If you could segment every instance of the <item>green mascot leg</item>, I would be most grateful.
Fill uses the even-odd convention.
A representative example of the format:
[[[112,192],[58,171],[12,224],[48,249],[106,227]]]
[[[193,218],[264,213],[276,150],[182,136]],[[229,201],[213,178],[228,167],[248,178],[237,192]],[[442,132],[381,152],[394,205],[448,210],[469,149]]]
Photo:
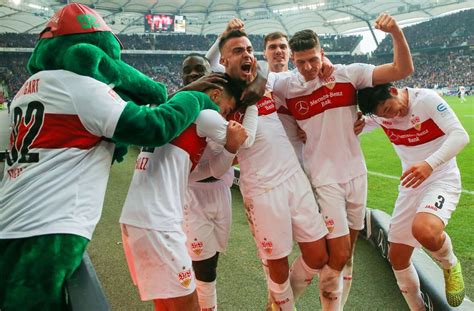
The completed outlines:
[[[69,234],[53,234],[17,239],[0,240],[0,297],[0,310],[4,311],[31,310],[65,310],[66,306],[64,286],[65,282],[79,266],[84,252],[89,240],[83,237]]]

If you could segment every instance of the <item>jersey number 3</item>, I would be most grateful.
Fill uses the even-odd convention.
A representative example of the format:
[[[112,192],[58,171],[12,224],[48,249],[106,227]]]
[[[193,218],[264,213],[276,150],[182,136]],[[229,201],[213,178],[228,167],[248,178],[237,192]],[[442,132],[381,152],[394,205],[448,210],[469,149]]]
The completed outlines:
[[[22,109],[18,107],[14,107],[13,114],[12,143],[11,151],[7,157],[7,165],[11,166],[18,161],[18,163],[30,163],[39,161],[39,153],[30,153],[30,147],[38,135],[41,128],[42,128],[44,117],[44,106],[41,102],[33,101],[28,104],[25,116]]]

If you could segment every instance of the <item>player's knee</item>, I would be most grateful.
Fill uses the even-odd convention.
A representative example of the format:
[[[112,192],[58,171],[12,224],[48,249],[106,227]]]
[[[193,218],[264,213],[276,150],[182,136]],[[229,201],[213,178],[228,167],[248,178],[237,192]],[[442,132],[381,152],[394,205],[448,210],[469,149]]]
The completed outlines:
[[[193,261],[193,267],[195,274],[197,280],[205,282],[212,282],[216,279],[217,273],[216,273],[218,254],[217,252],[214,256],[208,259],[200,261]]]
[[[412,233],[415,238],[420,244],[429,249],[439,249],[442,245],[442,235],[437,225],[430,223],[414,222],[412,226]]]
[[[309,254],[307,253],[303,254],[303,259],[304,261],[310,268],[315,269],[320,269],[326,265],[328,261],[328,255],[326,250],[317,250],[319,251],[312,252]]]
[[[331,253],[329,259],[328,263],[331,268],[341,271],[345,265],[350,259],[351,257],[351,253],[350,249],[337,249],[336,251]]]

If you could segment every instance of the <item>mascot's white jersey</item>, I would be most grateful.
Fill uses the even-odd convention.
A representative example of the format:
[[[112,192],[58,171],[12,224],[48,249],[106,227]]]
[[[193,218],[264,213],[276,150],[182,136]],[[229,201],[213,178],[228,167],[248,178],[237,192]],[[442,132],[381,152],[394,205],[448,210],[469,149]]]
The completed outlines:
[[[114,148],[114,144],[104,141],[103,137],[112,137],[119,118],[126,104],[110,87],[94,79],[62,70],[42,71],[29,77],[12,102],[10,115],[12,129],[9,152],[5,170],[5,176],[0,186],[0,239],[18,238],[55,233],[67,233],[79,235],[89,239],[100,217]]]

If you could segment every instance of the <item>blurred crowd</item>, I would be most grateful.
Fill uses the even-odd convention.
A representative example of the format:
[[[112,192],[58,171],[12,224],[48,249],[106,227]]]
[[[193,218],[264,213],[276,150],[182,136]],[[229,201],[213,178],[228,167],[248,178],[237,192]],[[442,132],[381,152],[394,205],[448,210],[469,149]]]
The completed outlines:
[[[413,53],[415,72],[407,79],[399,84],[415,87],[440,88],[447,87],[453,88],[461,85],[474,87],[473,68],[474,53],[468,46],[474,44],[473,39],[474,27],[470,26],[470,22],[474,19],[474,9],[457,13],[405,28],[404,31]],[[200,36],[196,35],[175,34],[167,35],[139,34],[123,35],[118,35],[127,50],[160,50],[193,51],[207,51],[216,40],[217,36],[213,35]],[[126,52],[122,54],[122,59],[153,79],[162,82],[167,86],[170,93],[174,92],[181,87],[180,68],[184,55],[142,54],[131,54]],[[390,39],[383,40],[373,55],[349,55],[355,49],[363,38],[359,36],[349,36],[323,35],[321,39],[321,43],[333,63],[347,64],[357,62],[377,64],[385,63],[391,59],[391,52],[387,46],[391,44]],[[2,52],[0,59],[0,81],[10,96],[18,91],[29,75],[26,68],[30,53]],[[0,47],[33,47],[37,39],[37,34],[0,33]],[[249,35],[256,51],[263,51],[263,36],[257,35]],[[346,52],[348,55],[331,55],[331,52]],[[437,47],[437,49],[423,50],[424,47]],[[289,68],[294,68],[291,63]]]
[[[471,25],[474,20],[474,10],[471,9],[452,14],[447,16],[435,18],[429,21],[403,28],[404,33],[412,51],[433,48],[445,48],[450,47],[465,46],[474,44],[474,27]],[[391,36],[386,36],[377,48],[375,52],[376,54],[392,52],[392,43]]]
[[[122,43],[125,50],[164,50],[207,51],[212,44],[216,41],[218,35],[201,35],[179,34],[117,34],[118,37]],[[324,48],[333,51],[345,51],[350,52],[354,50],[362,38],[361,36],[320,35],[321,44]],[[0,47],[14,47],[33,48],[38,38],[38,34],[0,33]],[[249,39],[253,42],[255,51],[263,51],[263,35],[249,35]]]

